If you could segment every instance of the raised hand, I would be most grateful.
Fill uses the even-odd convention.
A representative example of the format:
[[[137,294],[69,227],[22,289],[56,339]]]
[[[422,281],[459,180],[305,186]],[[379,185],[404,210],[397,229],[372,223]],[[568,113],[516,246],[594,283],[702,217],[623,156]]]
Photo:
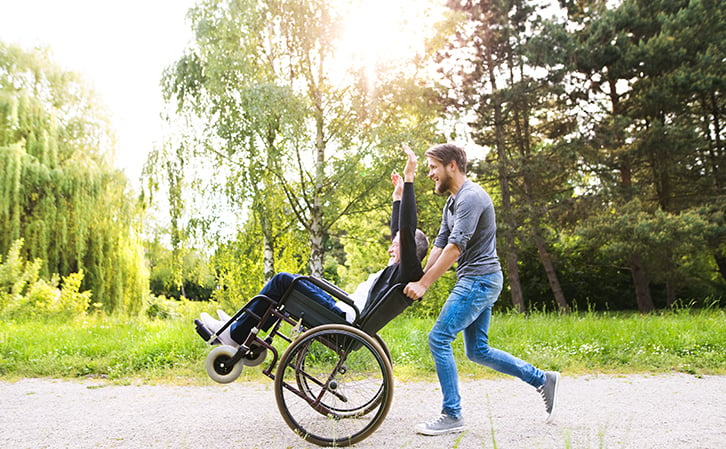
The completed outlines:
[[[406,164],[404,168],[404,178],[405,182],[412,182],[414,181],[417,165],[417,160],[416,155],[407,144],[403,143],[402,147],[407,157]]]
[[[391,175],[391,181],[394,187],[393,194],[393,201],[401,200],[403,192],[403,188],[404,182],[402,177],[398,173],[394,172]]]

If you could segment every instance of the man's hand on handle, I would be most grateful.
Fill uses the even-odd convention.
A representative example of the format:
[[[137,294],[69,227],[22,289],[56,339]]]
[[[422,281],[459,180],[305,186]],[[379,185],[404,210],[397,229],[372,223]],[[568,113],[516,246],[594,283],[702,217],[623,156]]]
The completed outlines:
[[[423,297],[426,292],[428,288],[426,287],[418,281],[409,283],[405,286],[403,291],[405,295],[409,297],[410,299],[417,300]]]

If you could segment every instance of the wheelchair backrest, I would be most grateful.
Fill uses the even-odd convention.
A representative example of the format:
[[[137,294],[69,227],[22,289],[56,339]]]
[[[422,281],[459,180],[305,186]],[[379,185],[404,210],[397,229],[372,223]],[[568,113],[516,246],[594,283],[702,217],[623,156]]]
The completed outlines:
[[[401,313],[414,302],[403,293],[404,284],[400,283],[393,286],[380,298],[374,303],[370,304],[363,310],[358,324],[361,329],[370,335],[374,335],[382,328]]]

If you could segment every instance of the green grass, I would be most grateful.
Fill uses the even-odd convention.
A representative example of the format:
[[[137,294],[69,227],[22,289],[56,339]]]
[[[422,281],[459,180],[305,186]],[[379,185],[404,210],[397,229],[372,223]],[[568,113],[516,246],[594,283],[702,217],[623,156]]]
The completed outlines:
[[[695,374],[726,374],[726,315],[723,310],[690,310],[686,309],[657,315],[642,315],[631,313],[587,313],[562,316],[543,313],[535,313],[524,316],[515,313],[494,315],[489,334],[489,345],[504,350],[541,368],[558,370],[573,374],[596,372],[626,373],[679,371]],[[428,353],[426,335],[432,324],[430,320],[398,318],[381,332],[402,372],[416,376],[433,372],[433,363]],[[479,377],[493,375],[492,371],[470,362],[464,355],[463,342],[461,337],[454,342],[454,351],[461,376]]]
[[[593,373],[682,372],[694,374],[726,374],[726,314],[722,309],[684,310],[644,316],[630,313],[588,313],[563,316],[539,312],[524,316],[512,313],[494,315],[490,331],[490,345],[511,353],[543,369],[557,369],[569,374]],[[214,311],[209,304],[199,304],[179,311],[174,319],[152,320],[147,318],[91,317],[71,322],[55,322],[5,321],[0,332],[0,376],[9,379],[24,377],[82,378],[87,377],[107,378],[120,383],[139,382],[208,383],[204,364],[209,348],[196,334],[192,322],[201,310]],[[381,333],[393,356],[396,375],[401,380],[435,379],[434,369],[427,345],[427,335],[433,320],[402,316],[390,323]],[[460,337],[453,343],[462,379],[498,376],[494,372],[468,361],[464,355],[463,342]],[[261,371],[264,366],[245,369],[242,380],[263,379]],[[284,348],[284,340],[275,343]]]

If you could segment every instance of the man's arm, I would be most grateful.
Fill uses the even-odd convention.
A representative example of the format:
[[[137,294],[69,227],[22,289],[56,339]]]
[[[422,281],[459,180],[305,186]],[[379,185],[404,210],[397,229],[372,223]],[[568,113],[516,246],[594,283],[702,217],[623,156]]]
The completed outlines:
[[[423,277],[419,281],[408,283],[404,289],[404,293],[411,299],[418,299],[424,296],[429,287],[445,273],[448,269],[452,267],[461,254],[459,248],[456,244],[450,243],[442,249],[438,248],[439,250],[435,261],[431,264],[427,263],[427,268]],[[432,256],[434,255],[432,250]]]
[[[443,250],[443,248],[435,246],[434,246],[431,251],[427,260],[426,266],[424,268],[424,272],[427,272],[434,264],[437,261],[441,254]]]

